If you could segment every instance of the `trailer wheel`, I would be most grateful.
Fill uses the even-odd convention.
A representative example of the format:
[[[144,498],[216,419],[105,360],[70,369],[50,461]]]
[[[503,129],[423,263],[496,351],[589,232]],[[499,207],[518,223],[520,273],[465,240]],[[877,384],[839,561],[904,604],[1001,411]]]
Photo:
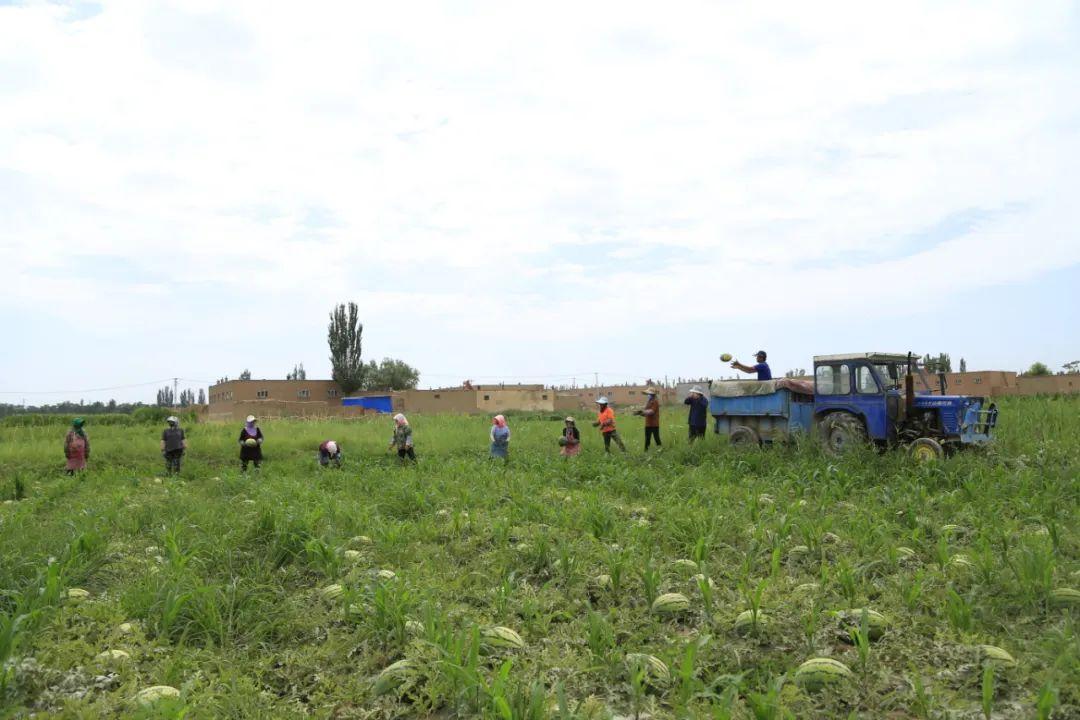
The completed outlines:
[[[737,426],[731,430],[729,437],[729,441],[732,446],[740,449],[747,448],[757,448],[761,447],[762,443],[760,436],[754,429],[746,426]]]
[[[824,441],[826,451],[833,455],[840,455],[849,451],[855,447],[866,445],[868,441],[866,429],[862,421],[850,413],[844,412],[837,412],[827,416],[822,425],[822,437]]]
[[[930,463],[939,461],[944,458],[945,452],[941,444],[932,438],[922,437],[917,439],[909,446],[908,453],[911,458],[920,463]]]

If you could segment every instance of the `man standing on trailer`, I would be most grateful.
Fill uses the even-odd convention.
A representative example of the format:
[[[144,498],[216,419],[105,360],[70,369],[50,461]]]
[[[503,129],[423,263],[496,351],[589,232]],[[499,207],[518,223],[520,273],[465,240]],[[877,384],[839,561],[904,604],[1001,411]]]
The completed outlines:
[[[752,366],[745,365],[736,360],[731,363],[731,367],[746,373],[757,373],[757,381],[764,381],[772,379],[771,371],[766,361],[767,355],[764,350],[759,350],[756,354],[756,364]]]

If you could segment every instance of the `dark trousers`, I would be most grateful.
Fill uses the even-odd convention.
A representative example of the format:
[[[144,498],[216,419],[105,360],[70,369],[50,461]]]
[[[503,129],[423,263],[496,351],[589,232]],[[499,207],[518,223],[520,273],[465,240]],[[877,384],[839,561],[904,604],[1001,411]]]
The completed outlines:
[[[613,440],[619,448],[624,452],[626,452],[626,448],[618,432],[614,430],[607,433],[603,433],[603,437],[605,449],[606,452],[610,452],[610,445]]]
[[[183,454],[183,449],[177,449],[175,450],[168,450],[164,452],[164,456],[166,473],[180,473],[181,458]]]
[[[341,463],[342,455],[340,451],[334,454],[330,454],[328,451],[320,450],[319,459],[320,466],[328,466],[332,461],[335,467],[341,467]]]
[[[658,426],[653,427],[645,426],[645,450],[649,449],[651,441],[654,440],[657,447],[661,447],[660,430]]]
[[[706,426],[689,426],[689,443],[693,443],[696,439],[705,437]]]
[[[255,469],[258,470],[261,465],[261,458],[257,459],[251,459],[241,458],[242,467],[242,471],[246,473],[248,466],[249,462],[253,463]]]
[[[399,458],[403,460],[407,457],[411,460],[416,461],[416,456],[413,447],[409,446],[410,447],[399,447],[397,453]]]

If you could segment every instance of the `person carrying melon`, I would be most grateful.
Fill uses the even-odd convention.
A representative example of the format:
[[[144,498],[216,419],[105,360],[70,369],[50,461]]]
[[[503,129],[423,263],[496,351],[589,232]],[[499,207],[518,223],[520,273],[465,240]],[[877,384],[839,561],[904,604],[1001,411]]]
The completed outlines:
[[[731,363],[731,367],[746,373],[756,373],[758,381],[767,381],[772,379],[771,370],[767,362],[767,353],[763,350],[759,350],[755,355],[756,363],[751,366],[745,365],[736,360]]]
[[[319,445],[319,463],[321,467],[325,467],[333,463],[335,468],[341,468],[343,456],[340,446],[335,440],[327,440]]]
[[[166,474],[180,473],[181,458],[187,446],[184,430],[179,427],[179,419],[175,416],[170,416],[167,420],[167,427],[163,430],[161,438],[161,449],[162,455],[165,460]]]
[[[395,428],[388,449],[397,448],[398,457],[403,461],[408,457],[409,460],[416,461],[416,456],[414,450],[413,443],[412,430],[406,417],[403,414],[399,413],[394,416]]]
[[[599,407],[597,419],[593,424],[594,427],[599,427],[603,437],[606,452],[610,453],[610,444],[614,441],[619,448],[625,453],[626,448],[615,426],[615,414],[606,396],[601,396],[595,401]]]
[[[562,436],[559,438],[560,454],[565,457],[575,456],[579,454],[581,449],[580,438],[580,432],[573,417],[566,417],[564,423],[565,424]]]
[[[689,406],[688,420],[689,430],[689,443],[693,444],[696,439],[704,437],[706,432],[709,401],[700,387],[695,386],[690,389],[688,395],[684,400],[684,404]]]
[[[246,472],[249,463],[253,463],[256,470],[260,468],[263,457],[261,448],[264,439],[261,429],[257,425],[256,417],[250,414],[246,419],[245,426],[241,429],[239,437],[240,451],[240,458],[242,466],[242,472]]]
[[[492,458],[499,458],[505,461],[508,460],[508,450],[510,438],[510,431],[505,418],[502,414],[494,416],[492,422],[492,426],[490,432],[490,454]]]
[[[74,475],[76,471],[84,471],[86,467],[90,452],[90,444],[84,429],[84,418],[73,418],[71,430],[65,435],[64,448],[64,453],[66,460],[66,474]]]
[[[646,388],[647,401],[643,408],[634,412],[635,415],[645,416],[645,443],[644,448],[646,452],[650,449],[650,440],[655,440],[656,446],[661,449],[662,445],[660,435],[660,405],[658,397],[659,393],[655,387],[650,386]]]

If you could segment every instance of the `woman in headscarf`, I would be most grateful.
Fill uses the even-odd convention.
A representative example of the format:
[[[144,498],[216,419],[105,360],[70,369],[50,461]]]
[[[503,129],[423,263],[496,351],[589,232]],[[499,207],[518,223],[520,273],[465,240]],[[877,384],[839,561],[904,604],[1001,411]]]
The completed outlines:
[[[73,475],[77,471],[85,470],[90,451],[90,444],[84,430],[84,418],[73,418],[72,427],[65,436],[64,453],[67,460],[66,465],[66,474]]]
[[[393,435],[390,443],[388,449],[397,447],[397,454],[403,461],[407,457],[415,462],[416,458],[413,446],[412,431],[407,419],[403,414],[399,413],[394,416],[395,427]]]
[[[490,432],[490,453],[492,458],[500,458],[504,460],[508,460],[508,449],[510,437],[510,431],[505,418],[502,414],[494,416],[492,422],[492,426]]]
[[[239,437],[240,453],[240,458],[242,465],[242,472],[246,472],[249,462],[253,463],[255,468],[259,469],[263,458],[261,448],[264,439],[261,429],[257,425],[256,417],[250,414],[246,419],[245,426],[241,429]]]
[[[576,456],[581,451],[580,440],[580,433],[573,417],[565,417],[565,423],[564,430],[559,442],[561,447],[560,454],[563,456]]]

